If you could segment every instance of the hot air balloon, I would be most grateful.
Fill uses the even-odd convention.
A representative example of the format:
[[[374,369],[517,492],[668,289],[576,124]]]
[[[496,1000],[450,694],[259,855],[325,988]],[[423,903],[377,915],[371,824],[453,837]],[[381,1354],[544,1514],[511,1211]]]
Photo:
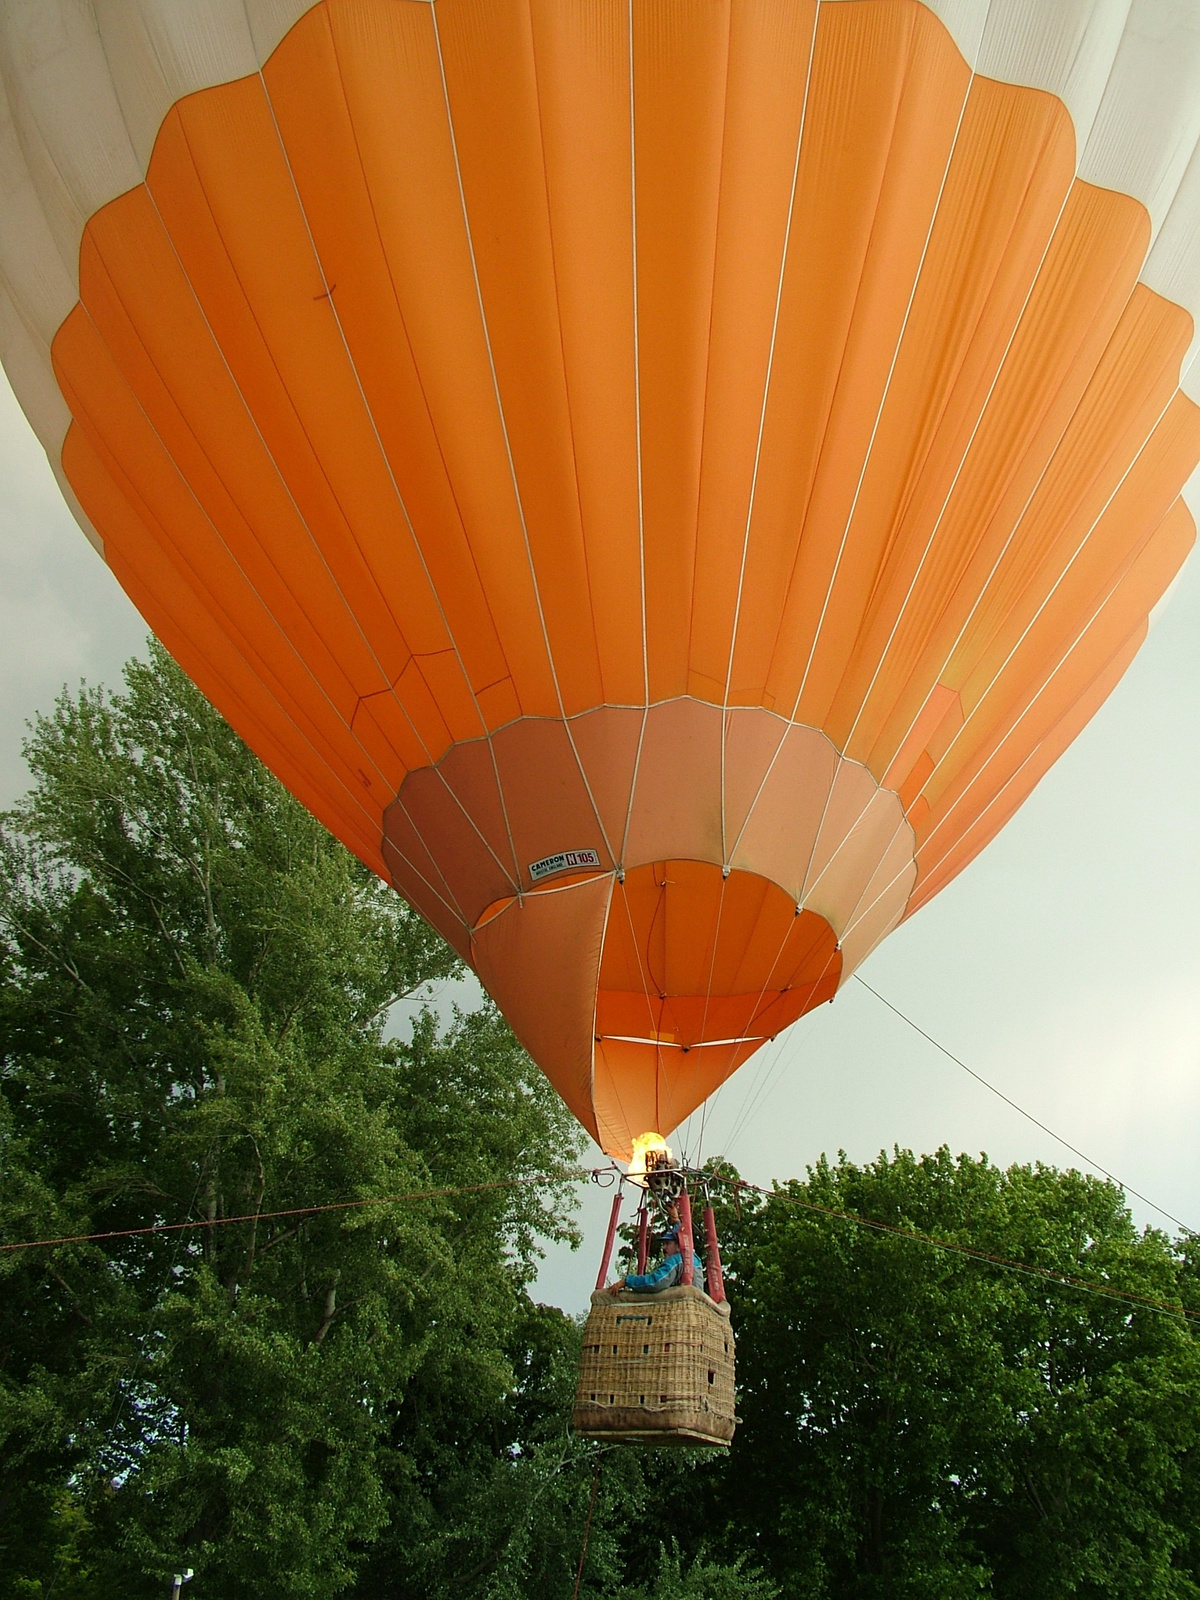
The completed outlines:
[[[3,0],[0,355],[82,528],[155,632],[263,760],[330,829],[424,914],[469,963],[581,1123],[617,1158],[645,1131],[669,1132],[767,1039],[834,994],[882,938],[954,877],[1001,827],[1118,682],[1195,537],[1181,490],[1200,457],[1200,414],[1188,374],[1200,280],[1200,14],[1185,0],[178,0]]]

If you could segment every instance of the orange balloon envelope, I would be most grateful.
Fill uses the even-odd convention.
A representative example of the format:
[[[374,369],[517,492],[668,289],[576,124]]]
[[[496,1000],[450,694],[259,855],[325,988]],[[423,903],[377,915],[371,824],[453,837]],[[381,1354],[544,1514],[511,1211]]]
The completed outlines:
[[[154,631],[265,761],[319,818],[426,916],[470,964],[582,1124],[612,1153],[677,1124],[764,1042],[836,990],[882,938],[958,873],[1004,823],[1117,683],[1195,536],[1180,490],[1200,457],[1200,412],[1181,379],[1200,298],[1200,22],[1161,0],[505,0],[41,0],[0,12],[5,117],[0,352],[78,517]]]

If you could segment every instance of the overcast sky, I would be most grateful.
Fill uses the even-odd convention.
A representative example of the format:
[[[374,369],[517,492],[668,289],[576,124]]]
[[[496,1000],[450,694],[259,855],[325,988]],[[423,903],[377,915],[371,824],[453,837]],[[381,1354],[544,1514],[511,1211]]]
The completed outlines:
[[[1200,561],[1192,561],[1122,685],[1001,835],[967,871],[885,942],[862,968],[864,978],[929,1033],[1036,1116],[1167,1210],[1200,1228],[1200,594]],[[1080,1164],[1061,1147],[965,1075],[852,980],[844,992],[746,1064],[717,1097],[700,1144],[699,1117],[687,1132],[690,1155],[725,1153],[752,1182],[797,1175],[824,1150],[864,1160],[891,1146],[989,1153],[994,1160]],[[65,682],[117,682],[122,661],[143,647],[145,626],[69,516],[41,450],[0,377],[0,799],[7,804],[26,784],[19,748],[26,718],[50,706]],[[586,1304],[610,1197],[592,1189],[583,1208],[588,1237],[580,1255],[554,1252],[540,1278],[541,1295],[574,1310]],[[1134,1201],[1140,1221],[1161,1223],[1157,1213]]]

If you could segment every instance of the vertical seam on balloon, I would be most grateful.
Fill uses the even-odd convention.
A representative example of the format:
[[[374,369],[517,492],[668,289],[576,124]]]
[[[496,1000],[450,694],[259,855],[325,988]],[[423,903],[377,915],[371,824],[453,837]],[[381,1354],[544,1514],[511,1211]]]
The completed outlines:
[[[728,873],[723,864],[716,916],[714,925],[712,953],[706,983],[703,1008],[699,1032],[699,1042],[703,1040],[706,1028],[719,942],[725,895],[728,882]]]
[[[257,75],[269,110],[279,149],[287,170],[296,204],[308,238],[313,260],[325,289],[325,295],[381,461],[385,469],[419,563],[472,702],[484,737],[488,735],[487,725],[436,588],[376,422],[329,283],[274,105],[264,72],[261,68]],[[460,808],[520,898],[521,890],[520,873],[506,808],[497,773],[497,782],[512,858],[512,874],[503,864],[482,832],[459,801]],[[340,60],[334,43],[334,57],[338,64],[339,84],[345,97]],[[453,793],[443,777],[448,792]]]
[[[900,821],[893,836],[894,840],[905,820],[905,813],[898,796],[876,784],[870,797],[848,828],[844,831],[819,872],[810,884],[806,881],[803,898],[806,905],[810,896],[816,893],[822,881],[846,847],[859,831],[872,808],[882,796],[887,796],[900,812]]]
[[[638,942],[627,893],[622,892],[621,896],[629,926],[631,943],[636,955],[643,989],[643,996],[646,1001],[651,1032],[657,1034],[658,1028],[655,1023],[653,1009],[647,987],[647,977],[642,965],[641,952]],[[617,1083],[616,1075],[610,1063],[609,1073],[610,1081],[622,1116],[628,1126],[628,1116]],[[658,1108],[657,1055],[656,1053],[655,1101],[656,1117]],[[623,892],[625,887],[623,880],[617,880],[614,886],[614,894],[618,886]],[[607,938],[607,918],[605,929]],[[601,965],[604,960],[602,950]]]
[[[221,529],[213,519],[189,482],[175,464],[155,424],[137,393],[122,372],[121,377],[146,425],[155,438],[201,517],[209,526],[218,542],[225,550],[233,567],[241,574],[247,590],[253,597],[291,655],[328,705],[335,719],[351,734],[350,724],[285,632],[280,623],[244,572],[241,563],[227,541]],[[189,585],[196,597],[207,596],[206,608],[215,622],[217,617],[226,617],[226,623],[216,623],[228,637],[233,633],[240,634],[242,630],[228,618],[225,607],[210,593],[207,583],[200,576],[192,562],[172,543],[173,556],[164,555],[176,570],[182,569],[195,574],[195,581]],[[370,812],[361,802],[350,785],[339,779],[342,788],[365,817],[370,818]],[[86,304],[80,300],[80,306],[104,348],[108,347]],[[385,776],[365,750],[363,756],[374,768],[381,782],[387,787]],[[307,732],[302,736],[316,755],[318,747]],[[331,771],[335,771],[328,756],[317,756],[323,765]],[[271,697],[283,709],[279,696],[272,690]],[[296,727],[295,719],[289,717],[288,721]],[[256,656],[259,652],[252,648],[250,653]],[[159,519],[154,515],[152,520],[157,524]]]
[[[839,937],[828,917],[818,911],[809,913],[798,901],[787,926],[765,980],[761,987],[747,1022],[747,1031],[752,1027],[786,950],[799,917],[805,914],[820,917],[830,929],[834,942],[820,973],[812,985],[814,992],[824,979],[840,950]]]
[[[617,870],[615,866],[608,875],[609,889],[602,922],[596,969],[596,979],[593,988],[591,1026],[589,1040],[589,1060],[588,1093],[593,1122],[599,1136],[599,1119],[596,1106],[596,1050],[598,1042],[598,1004],[602,966],[613,899],[617,886]],[[618,1095],[618,1108],[622,1104]]]
[[[907,873],[912,872],[914,885],[917,875],[916,846],[915,835],[902,809],[899,820],[891,838],[879,857],[879,864],[868,876],[851,907],[841,930],[837,937],[839,951],[843,950],[846,940],[861,920]],[[901,837],[906,828],[911,841],[907,858],[899,873],[895,874],[865,910],[861,911],[862,903],[874,882],[880,866],[886,861],[897,839]],[[898,922],[903,917],[908,898],[907,893],[894,920]],[[843,977],[850,975],[843,960]]]
[[[222,349],[221,344],[216,337],[207,314],[193,283],[182,263],[182,259],[179,256],[179,252],[173,237],[171,237],[171,230],[166,227],[166,222],[162,215],[162,211],[158,210],[158,204],[157,199],[154,194],[154,190],[150,189],[149,178],[149,161],[144,166],[138,156],[138,150],[133,140],[133,134],[130,129],[130,123],[125,113],[125,105],[118,95],[114,97],[117,99],[117,109],[120,110],[120,118],[122,118],[122,125],[125,130],[125,135],[130,143],[130,148],[133,152],[134,162],[138,167],[142,174],[142,189],[146,190],[146,194],[157,218],[167,243],[170,243],[171,252],[178,263],[179,269],[190,291],[197,307],[206,329],[213,340],[213,345],[214,349],[218,350],[219,357],[221,357],[221,364],[229,374],[229,380],[232,384],[239,400],[242,400],[242,405],[245,406],[246,415],[250,419],[251,425],[258,436],[264,452],[269,460],[274,464],[274,457],[267,446],[266,438],[262,438],[261,430],[259,430],[258,421],[251,410],[250,406],[246,405],[245,395],[242,394],[242,388],[235,379],[226,357],[226,352]],[[185,478],[179,473],[179,478],[181,478],[181,482],[187,483],[187,490],[205,519],[211,527],[221,543],[225,547],[229,556],[230,560],[241,574],[248,590],[258,599],[267,615],[275,621],[274,617],[270,611],[269,607],[256,588],[250,581],[242,567],[242,562],[235,557],[234,552],[226,540],[216,524],[200,503],[200,499]],[[275,622],[275,627],[277,627],[278,633],[285,643],[293,652],[295,660],[301,663],[302,669],[304,669],[320,691],[333,712],[334,717],[338,717],[341,722],[346,724],[346,731],[352,736],[354,736],[354,718],[357,713],[358,702],[362,701],[362,696],[358,696],[358,700],[355,704],[355,712],[350,713],[350,720],[347,722],[330,697],[318,680],[317,676],[312,670],[304,659],[299,651],[288,638],[279,623]],[[312,534],[306,519],[301,513],[301,510],[294,500],[290,485],[283,480],[283,474],[278,474],[287,498],[296,513],[296,519],[309,536],[310,543],[325,567],[326,573],[330,574],[330,581],[333,585],[334,589],[338,590],[338,585],[334,579],[327,562],[317,541]],[[376,655],[370,642],[363,632],[362,627],[358,627],[357,620],[348,605],[346,608],[346,612],[350,619],[358,630],[358,634],[362,640],[363,644],[374,659],[381,673],[381,677],[387,682],[387,675],[382,668],[382,663]],[[290,595],[293,600],[294,605],[298,606],[298,610],[304,612],[304,606],[298,596],[293,591],[293,587],[288,579],[283,578],[283,573],[276,566],[273,557],[267,557],[267,562],[277,574],[278,580]],[[146,419],[147,424],[150,428],[162,446],[162,440],[154,423],[150,421],[150,417],[140,399],[134,392],[133,386],[125,378],[126,386],[130,391],[130,393],[138,403],[138,409]],[[369,822],[371,821],[370,812],[362,804],[355,793],[346,782],[342,782],[342,789],[346,790],[346,794],[353,798],[355,804]],[[112,61],[110,61],[109,50],[104,33],[98,26],[97,33],[98,31],[99,43],[101,46],[101,52],[109,65],[109,75],[112,75]],[[198,449],[205,457],[208,462],[208,451],[200,445],[200,441],[184,415],[184,411],[182,411],[182,406],[178,406],[179,413],[187,426],[187,431],[194,439]],[[309,734],[301,734],[301,738],[307,743],[312,750],[312,754],[317,755],[318,760],[322,760],[327,769],[330,765],[327,758],[320,757],[314,744],[312,744],[312,739],[309,738]],[[78,282],[80,279],[80,269],[78,269],[78,260],[75,266],[75,277],[77,281],[78,304],[83,307],[82,283]],[[107,349],[107,343],[98,328],[96,328],[96,323],[89,310],[84,307],[89,323],[90,321],[98,337]],[[253,30],[250,26],[250,15],[245,7],[245,0],[243,0],[243,13],[246,19],[246,29],[251,38],[251,45],[253,45]],[[384,787],[387,787],[387,780],[371,757],[366,757],[374,767]],[[141,338],[141,334],[138,334],[138,342],[146,352],[147,360],[150,360],[150,366],[154,366],[156,372],[157,366],[152,359]],[[214,476],[224,485],[224,479],[210,460],[210,466]],[[179,118],[179,129],[184,137],[184,144],[187,144],[187,131],[181,118]],[[86,236],[86,224],[80,232],[80,254],[83,250],[83,240]],[[158,133],[155,134],[155,142],[157,142],[158,134],[162,132],[163,125],[165,125],[166,117],[165,116],[158,126]],[[123,300],[119,293],[117,293],[117,286],[109,273],[109,281],[117,294],[117,298]],[[318,629],[309,617],[309,626],[314,630],[314,634],[318,634]],[[168,393],[171,394],[170,387],[166,386],[165,379],[162,379],[162,374],[160,374],[160,380]],[[168,457],[172,462],[170,451],[166,451],[166,446],[163,444],[163,449]],[[272,692],[272,698],[278,706],[278,698]],[[250,522],[250,518],[246,518],[246,526],[253,526]],[[172,106],[168,108],[168,116],[174,108],[174,101]],[[155,51],[155,59],[157,59],[157,46],[152,46]],[[224,606],[219,606],[219,610],[224,615]],[[163,73],[163,83],[166,79],[166,75]],[[133,325],[133,318],[130,318],[131,325]],[[64,434],[64,442],[66,442],[66,434]],[[257,323],[259,318],[254,318]],[[162,64],[160,64],[160,70],[162,70]],[[122,373],[122,379],[126,375]],[[257,537],[255,542],[259,542]],[[405,641],[405,646],[409,644]],[[283,710],[282,705],[279,710]],[[190,154],[190,145],[189,147],[189,156]],[[128,309],[125,314],[128,315]],[[232,493],[229,498],[232,499]],[[266,555],[266,549],[263,554]],[[413,730],[415,734],[417,730]],[[229,265],[232,266],[232,261]]]
[[[145,189],[164,234],[170,245],[173,254],[206,328],[213,342],[214,347],[220,355],[221,361],[238,396],[250,420],[259,439],[265,454],[275,468],[279,481],[295,511],[299,524],[304,528],[316,553],[329,576],[331,584],[335,592],[341,597],[341,589],[330,567],[318,540],[314,536],[307,522],[293,496],[285,478],[275,461],[274,456],[260,430],[252,411],[230,366],[222,344],[216,336],[215,331],[212,327],[202,301],[189,275],[179,254],[169,228],[159,209],[154,195],[147,182]],[[374,768],[385,791],[395,797],[395,793],[385,774],[381,770],[362,744],[354,737],[353,724],[364,697],[361,694],[357,696],[354,710],[348,722],[337,709],[321,682],[311,667],[300,653],[287,637],[286,633],[267,605],[265,600],[243,571],[243,576],[247,589],[255,598],[262,607],[265,614],[270,617],[281,637],[292,651],[295,657],[314,684],[328,702],[336,714],[344,724],[350,737],[355,740],[357,747]],[[323,478],[325,478],[324,468],[320,464],[320,457],[308,436],[296,411],[289,392],[277,367],[269,343],[258,324],[258,319],[254,311],[252,303],[243,286],[235,267],[226,250],[226,257],[232,276],[237,283],[248,313],[251,317],[259,331],[259,336],[278,378],[283,393],[287,396],[289,405],[300,429],[308,444],[314,460],[317,464]],[[181,481],[187,484],[188,492],[212,528],[218,539],[228,553],[231,560],[240,572],[244,569],[240,563],[219,527],[207,513],[194,490],[180,472],[179,474]],[[369,639],[355,616],[352,608],[346,605],[345,609],[347,614],[351,619],[368,652],[376,662],[384,682],[393,693],[395,685],[384,669]],[[396,702],[403,716],[409,727],[415,741],[425,753],[428,766],[437,771],[436,761],[403,702],[396,696]],[[502,863],[495,856],[489,843],[478,828],[473,819],[469,817],[453,792],[449,791],[471,826],[478,835],[485,848],[492,855],[501,871],[510,882],[512,881]],[[374,585],[382,603],[386,603],[369,565],[360,551],[360,557],[363,562],[363,567]],[[185,145],[188,149],[193,166],[197,173],[197,177],[199,181],[199,174],[192,155],[186,127],[181,118],[180,123],[180,130]],[[340,504],[331,484],[328,485],[330,493],[342,516],[348,529],[350,527],[349,519],[345,517],[341,510]],[[158,437],[158,431],[143,407],[140,400],[138,400],[139,407],[146,419],[147,423]],[[323,281],[327,281],[314,245],[313,249],[315,262]],[[270,97],[267,93],[265,83],[260,72],[259,77],[268,105],[270,105]],[[409,650],[409,661],[415,661],[416,657],[409,647],[406,639],[404,639],[405,648]],[[195,438],[194,431],[185,416],[184,420],[190,434]],[[223,238],[213,218],[214,230],[219,238]],[[295,184],[294,176],[291,172],[290,162],[288,162],[288,169],[294,188]],[[205,194],[205,203],[208,204],[208,198],[202,183],[200,183],[201,192]],[[305,225],[311,241],[311,232],[308,228],[307,218],[304,217]],[[224,481],[214,467],[214,474],[220,481]],[[198,439],[196,439],[197,447],[206,455]],[[103,344],[103,337],[97,328],[97,334]],[[172,391],[163,382],[168,394]],[[170,452],[166,451],[164,444],[164,451],[171,460]],[[386,806],[381,805],[380,809],[381,815]],[[274,122],[274,111],[272,106],[272,118]],[[297,192],[296,198],[299,206],[299,197]],[[280,581],[284,582],[282,575],[280,573]],[[283,157],[287,161],[286,150]],[[180,410],[180,416],[184,416],[181,408]],[[303,216],[303,210],[301,206],[301,215]],[[131,385],[129,392],[133,393]],[[253,526],[248,521],[247,526]],[[146,356],[149,360],[149,351]],[[224,243],[222,239],[222,246],[224,249]],[[314,626],[314,632],[318,631]],[[351,792],[348,786],[344,786]],[[404,638],[403,633],[400,638]],[[399,681],[398,677],[395,682]],[[444,779],[440,780],[445,783]],[[355,544],[357,548],[357,540]]]
[[[1127,467],[1056,580],[972,710],[947,747],[943,762],[994,688],[1040,616],[1090,540],[1092,535],[1148,446],[1175,400],[1182,392],[1182,379],[1159,414],[1133,459]],[[1139,555],[1161,524],[1161,519],[1134,555],[1129,558],[1088,620],[1043,681],[1040,689],[1005,734],[996,748],[966,785],[961,794],[926,837],[919,848],[918,855],[955,812],[975,786],[984,772],[1048,687],[1124,580],[1133,561]],[[940,867],[955,846],[951,845],[930,869],[931,873]],[[922,795],[928,782],[928,777],[913,801]],[[890,888],[890,883],[883,892]]]
[[[650,977],[647,967],[643,965],[642,956],[627,892],[622,897],[629,927],[631,943],[634,948],[643,989],[643,996],[646,1003],[650,1030],[657,1036],[661,1026],[661,1016],[656,1020],[649,987]]]
[[[230,365],[225,351],[212,326],[203,303],[179,254],[175,241],[158,205],[157,200],[148,182],[143,187],[174,258],[177,264],[200,317],[211,340],[213,348],[219,357],[221,364],[229,378],[230,383],[261,446],[265,456],[275,470],[281,487],[295,514],[298,525],[303,529],[311,545],[314,552],[327,575],[332,589],[342,601],[343,608],[346,616],[357,633],[363,644],[367,653],[375,663],[380,675],[380,679],[386,686],[390,681],[390,676],[385,670],[372,644],[350,606],[345,603],[341,588],[318,541],[313,534],[307,520],[296,501],[289,484],[279,469],[274,456],[261,431],[258,421],[253,412]],[[166,391],[171,397],[186,427],[188,432],[195,441],[197,448],[209,463],[215,477],[224,485],[225,481],[222,475],[217,469],[208,456],[182,406],[176,398],[173,391],[160,374],[160,378]],[[232,274],[237,283],[247,310],[257,326],[258,320],[254,313],[248,296],[246,295],[231,261],[228,263]],[[264,556],[268,563],[276,572],[283,587],[292,593],[292,585],[275,563],[274,559],[268,556],[264,550]],[[270,357],[271,364],[280,382],[281,389],[287,394],[286,388],[275,364],[274,357],[270,355],[269,345],[259,329],[264,348]],[[233,554],[232,549],[221,534],[221,541],[229,552],[231,557],[241,571],[241,564]],[[298,416],[295,419],[311,451],[312,447]],[[248,528],[253,529],[254,525],[250,518],[244,514],[239,505],[239,514],[243,516]],[[261,600],[256,587],[246,579],[248,589]],[[375,581],[364,559],[363,566],[371,582]],[[188,144],[187,133],[181,122],[181,131],[185,145]],[[97,327],[97,335],[108,349],[107,343]],[[157,372],[157,368],[146,350],[147,359]],[[299,598],[294,596],[295,602],[300,609],[304,609]],[[336,504],[338,499],[329,485],[331,496]],[[319,635],[319,628],[312,622],[313,631]],[[144,351],[145,346],[139,333],[138,340]],[[255,542],[262,548],[260,540],[255,532]],[[116,292],[116,285],[110,274],[110,280]],[[139,408],[143,410],[143,414],[148,416],[139,400]],[[362,696],[356,694],[356,707]],[[231,492],[230,497],[234,504],[238,504]],[[214,218],[214,230],[219,234]],[[189,491],[196,497],[189,483]],[[404,640],[405,649],[408,649],[407,640]],[[289,394],[288,401],[291,406],[291,398]],[[136,328],[131,316],[131,324]],[[159,430],[154,428],[157,437]],[[214,530],[217,524],[212,523]],[[412,654],[410,649],[409,654],[411,660]],[[122,298],[118,291],[118,299]],[[132,393],[132,385],[128,385]],[[339,504],[339,514],[341,514],[341,509]],[[306,665],[306,670],[312,671]],[[348,730],[351,725],[347,723]],[[324,473],[322,469],[322,478]]]
[[[548,630],[511,443],[503,401],[501,395],[464,186],[435,4],[430,9],[448,130],[453,157],[464,230],[468,246],[481,328],[487,352],[493,390],[526,557],[548,669],[559,710],[584,785],[603,836],[607,837],[569,727]],[[523,891],[518,870],[517,895],[521,900]]]
[[[891,359],[870,437],[864,450],[862,465],[819,617],[814,627],[807,661],[788,721],[795,722],[837,578],[877,433],[880,425],[907,328],[957,149],[960,135],[976,76],[975,66],[972,62],[968,67],[968,79],[922,248]],[[755,809],[784,744],[782,738],[743,821],[743,831]],[[988,15],[992,7],[988,0]]]
[[[586,578],[597,674],[602,701],[604,693],[591,573],[584,530],[584,517],[575,444],[575,423],[571,403],[558,281],[558,266],[550,201],[550,187],[546,161],[546,149],[532,11],[531,5],[528,10],[530,22],[530,47],[533,61],[534,97],[537,115],[542,176],[546,207],[546,223],[555,299],[555,311],[563,378],[563,392],[571,444],[571,465],[579,520],[581,551]],[[563,722],[574,758],[608,854],[615,861],[611,842],[587,773],[575,743],[571,721],[564,713]]]
[[[639,566],[639,596],[641,631],[643,693],[642,715],[630,784],[627,812],[622,837],[620,862],[623,868],[627,849],[649,712],[648,629],[646,582],[640,347],[640,329],[636,139],[636,106],[634,0],[627,0],[627,15],[629,102],[631,265],[633,358]]]
[[[724,689],[721,759],[721,813],[723,862],[728,866],[731,853],[726,841],[726,746],[728,738],[728,715],[732,673],[737,642],[749,544],[770,392],[784,284],[794,216],[794,209],[811,86],[816,41],[822,0],[815,0],[804,86],[797,135],[787,215],[781,251],[771,332],[742,546]],[[743,818],[735,849],[746,824]]]
[[[1019,334],[1049,254],[1057,238],[1060,225],[1074,189],[1075,173],[1066,189],[1037,266],[1031,278],[1021,307],[985,395],[976,420],[930,532],[917,567],[897,614],[857,714],[846,739],[848,750],[882,670],[924,568],[987,413],[991,399],[1006,369],[1007,361]]]
[[[700,399],[701,436],[695,488],[696,493],[691,580],[687,600],[688,632],[684,666],[685,685],[690,679],[693,635],[695,623],[695,604],[705,460],[708,444],[708,398],[713,359],[712,345],[721,231],[722,200],[725,188],[729,117],[730,67],[733,46],[731,8],[723,7],[726,31],[720,155],[717,183],[717,201],[713,227],[711,267],[708,296],[709,302],[706,336],[703,386]],[[724,787],[724,735],[722,731],[719,781],[722,864],[725,860]]]
[[[371,215],[380,254],[386,273],[397,315],[412,360],[414,373],[445,476],[446,486],[464,535],[464,542],[495,637],[498,651],[507,673],[511,678],[511,668],[488,599],[483,579],[474,550],[466,536],[466,523],[436,427],[423,375],[417,362],[392,268],[391,260],[384,244],[373,191],[370,184],[356,126],[350,112],[341,58],[337,43],[330,29],[330,41],[338,69],[339,83],[367,203]],[[480,715],[486,733],[486,720]],[[468,686],[474,691],[468,677]]]
[[[156,196],[148,180],[148,166],[142,186],[151,205],[182,276],[195,303],[197,310],[212,341],[214,349],[218,352],[222,364],[239,399],[244,407],[246,415],[263,448],[264,453],[274,466],[284,492],[296,515],[298,523],[303,527],[315,553],[328,574],[333,588],[340,596],[341,591],[318,540],[314,536],[306,518],[300,510],[289,485],[277,465],[273,454],[269,447],[253,412],[230,365],[224,349],[213,328],[206,309],[181,258],[173,236],[160,209]],[[281,388],[288,398],[288,404],[320,470],[322,478],[325,480],[331,496],[349,529],[349,520],[343,513],[337,496],[327,478],[318,456],[301,421],[277,367],[274,356],[258,322],[258,318],[253,309],[251,301],[242,284],[239,276],[226,249],[225,254],[232,275],[237,284],[247,310],[258,330],[264,349],[268,354],[272,366],[280,383]],[[204,199],[217,237],[222,239],[222,246],[224,249],[224,240],[212,214],[208,195],[204,185],[199,179],[199,172],[191,146],[186,123],[175,105],[170,110],[175,112],[180,132]],[[386,672],[371,642],[355,616],[352,609],[347,605],[345,609],[347,616],[358,633],[367,652],[371,656],[379,670],[381,681],[385,684],[391,683],[390,674]],[[370,582],[378,589],[378,583],[360,548],[359,557]],[[156,137],[156,141],[166,123],[165,117]],[[188,431],[195,437],[191,424],[188,422]],[[224,483],[224,479],[214,469],[214,474]],[[409,650],[408,640],[404,639],[405,648]],[[248,584],[252,591],[257,594],[252,585]],[[383,597],[380,592],[379,597],[382,603]],[[247,525],[251,525],[247,517]],[[247,12],[247,27],[249,25]],[[410,659],[413,653],[409,651]],[[281,582],[284,581],[280,573]],[[276,565],[271,561],[271,566]],[[261,72],[257,75],[261,78]],[[263,86],[265,94],[265,82]],[[245,7],[243,2],[243,12]]]
[[[1036,479],[1001,549],[993,562],[987,577],[947,653],[943,661],[942,667],[938,671],[935,681],[940,681],[942,673],[946,670],[958,647],[983,603],[991,584],[1002,564],[1019,532],[1032,505],[1047,476],[1058,458],[1058,452],[1078,413],[1078,404],[1066,420]],[[1120,313],[1114,322],[1114,332],[1120,321],[1120,317],[1131,302],[1140,284],[1140,277],[1132,286]],[[904,737],[906,739],[912,731],[920,714],[919,710]],[[957,740],[957,734],[941,758],[943,762]],[[1093,376],[1103,359],[1103,351],[1093,368]],[[1086,539],[1090,540],[1095,525],[1089,528]],[[1159,418],[1152,426],[1157,429]],[[1065,571],[1069,569],[1070,562],[1060,577],[1065,575]],[[923,793],[925,785],[922,785],[922,790],[917,793]],[[931,771],[929,778],[934,775]],[[940,768],[941,761],[937,764]],[[1072,557],[1072,563],[1076,557]]]
[[[477,716],[483,736],[487,740],[494,778],[512,859],[512,872],[510,880],[520,896],[521,875],[497,758],[492,739],[492,734],[482,710],[475,688],[460,651],[436,585],[433,581],[425,556],[418,539],[381,437],[376,426],[349,346],[349,342],[342,327],[340,316],[334,303],[332,290],[329,290],[327,297],[341,336],[347,358],[350,362],[365,410],[371,417],[371,423],[381,457],[384,461],[413,545],[424,573],[448,639],[449,639]],[[373,196],[367,177],[361,149],[350,113],[341,56],[326,12],[324,20],[329,33],[330,43],[338,74],[338,83],[351,132],[364,190],[374,223],[381,256],[384,262],[396,307],[407,342],[408,334],[391,270],[391,263],[384,248]],[[277,137],[291,176],[297,203],[304,218],[314,256],[323,281],[328,289],[328,278],[321,261],[315,238],[309,225],[297,184],[275,112],[264,74],[260,70],[260,78],[271,109]],[[469,541],[465,540],[475,571],[494,632],[501,659],[511,678],[511,668],[487,600],[487,596]],[[465,523],[462,518],[456,495],[447,468],[446,479],[465,533]],[[427,415],[429,410],[423,382],[414,356],[413,363],[426,407]],[[445,460],[433,421],[429,414],[430,427],[438,446],[438,452],[445,469]]]

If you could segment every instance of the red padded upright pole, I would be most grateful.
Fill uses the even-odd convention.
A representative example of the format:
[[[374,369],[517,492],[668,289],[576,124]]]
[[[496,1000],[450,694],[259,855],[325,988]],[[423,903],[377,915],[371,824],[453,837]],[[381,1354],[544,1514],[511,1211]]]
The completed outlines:
[[[706,1243],[706,1253],[705,1264],[706,1268],[707,1290],[710,1298],[720,1304],[726,1299],[723,1284],[723,1272],[720,1255],[713,1207],[710,1200],[705,1205],[703,1217]]]
[[[694,1280],[694,1272],[693,1268],[694,1254],[692,1215],[690,1197],[685,1187],[679,1197],[679,1208],[681,1223],[678,1239],[683,1258],[681,1284],[687,1286],[692,1285]]]
[[[619,1214],[622,1202],[622,1191],[619,1185],[613,1199],[606,1239],[602,1259],[596,1284],[596,1291],[604,1290],[606,1282],[616,1234]]]
[[[648,1260],[648,1212],[644,1202],[639,1212],[637,1247],[637,1272],[640,1276],[646,1273]]]

